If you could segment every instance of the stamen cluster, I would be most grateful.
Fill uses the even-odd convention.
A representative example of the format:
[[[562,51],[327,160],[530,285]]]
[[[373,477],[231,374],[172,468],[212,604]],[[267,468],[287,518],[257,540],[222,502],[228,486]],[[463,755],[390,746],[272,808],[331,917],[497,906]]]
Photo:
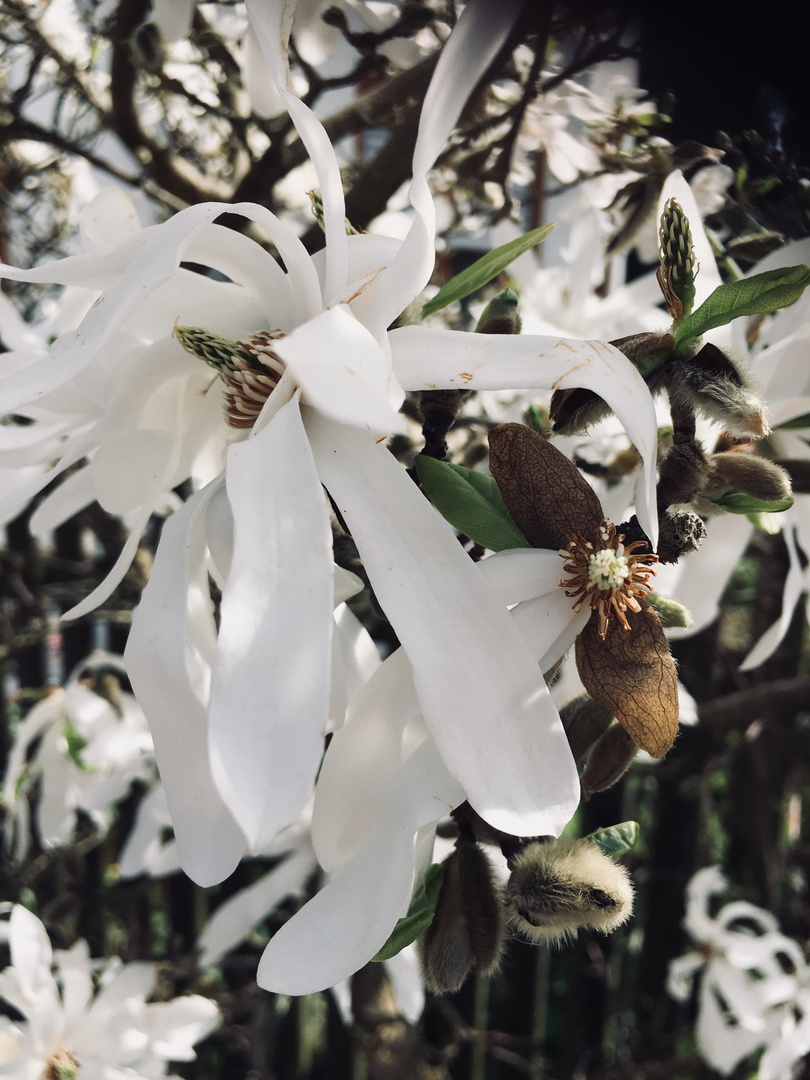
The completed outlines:
[[[272,350],[272,342],[285,336],[283,331],[277,330],[258,332],[245,341],[230,341],[201,329],[189,327],[175,327],[174,335],[186,351],[215,368],[225,385],[224,398],[225,417],[229,426],[239,429],[252,428],[266,401],[284,374],[285,364]]]
[[[565,559],[564,570],[571,576],[561,579],[559,583],[569,597],[575,598],[574,611],[579,612],[586,601],[598,614],[598,637],[605,640],[610,621],[615,615],[627,631],[631,629],[626,611],[640,612],[641,606],[639,602],[652,588],[647,579],[656,573],[653,564],[658,562],[658,557],[649,551],[645,541],[636,541],[625,546],[623,534],[617,533],[615,526],[603,519],[594,532],[594,541],[587,540],[580,533],[568,532],[568,545],[559,554]]]

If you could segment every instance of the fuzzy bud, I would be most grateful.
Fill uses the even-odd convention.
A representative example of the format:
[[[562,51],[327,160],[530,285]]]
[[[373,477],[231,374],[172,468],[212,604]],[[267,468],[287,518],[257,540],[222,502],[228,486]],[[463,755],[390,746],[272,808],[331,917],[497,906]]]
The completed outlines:
[[[420,955],[424,982],[429,991],[436,994],[454,993],[459,990],[470,973],[477,972],[485,976],[493,974],[500,965],[505,941],[505,918],[500,889],[487,856],[473,840],[462,835],[457,844],[456,849],[445,862],[445,872],[433,922],[420,938]]]
[[[512,289],[507,288],[495,296],[486,306],[479,319],[475,329],[475,333],[496,334],[517,334],[521,332],[522,322],[518,309],[518,296]]]
[[[569,702],[560,710],[560,717],[575,761],[580,762],[599,738],[609,726],[613,718],[611,712],[587,694],[583,694]]]
[[[769,432],[761,400],[741,365],[712,343],[706,343],[693,357],[683,356],[667,367],[666,384],[674,407],[688,406],[740,436],[765,437]]]
[[[690,612],[684,605],[669,597],[664,596],[659,593],[650,593],[646,599],[647,604],[655,611],[663,628],[690,628],[693,624],[693,619]]]
[[[624,775],[638,752],[638,746],[622,725],[614,722],[600,738],[593,748],[581,777],[581,784],[584,798],[589,798],[592,794],[608,789]]]
[[[604,934],[610,933],[627,920],[632,913],[633,888],[626,870],[621,865],[615,864],[590,840],[552,840],[528,844],[514,860],[513,871],[506,888],[506,899],[510,927],[521,936],[538,944],[559,945],[576,936],[580,928],[592,929]]]
[[[722,494],[729,491],[741,492],[764,502],[778,502],[792,498],[790,477],[786,471],[767,459],[748,453],[731,451],[712,455],[709,460],[712,469],[711,494],[707,491],[709,497],[715,493]]]

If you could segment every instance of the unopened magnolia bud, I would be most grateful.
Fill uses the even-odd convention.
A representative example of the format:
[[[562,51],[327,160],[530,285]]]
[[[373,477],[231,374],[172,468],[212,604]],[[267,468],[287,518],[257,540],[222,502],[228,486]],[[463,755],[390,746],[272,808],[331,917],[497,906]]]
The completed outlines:
[[[673,354],[675,347],[675,338],[670,332],[660,333],[646,332],[612,340],[608,343],[620,351],[630,360],[645,379]]]
[[[622,725],[614,722],[600,738],[593,748],[581,777],[582,794],[586,799],[593,794],[608,789],[622,777],[638,753],[638,746]]]
[[[633,888],[626,870],[613,862],[590,840],[552,840],[528,844],[515,859],[513,871],[506,888],[506,900],[510,927],[521,936],[539,944],[560,945],[574,937],[581,928],[592,929],[604,934],[611,933],[632,915]]]
[[[508,288],[498,294],[487,304],[478,321],[474,332],[489,334],[520,334],[522,322],[518,309],[518,296],[512,289]]]
[[[501,961],[505,938],[505,917],[501,893],[488,858],[477,844],[467,837],[461,837],[455,850],[445,862],[445,873],[433,921],[420,939],[420,953],[424,982],[430,992],[438,994],[453,993],[460,989],[469,974],[475,972],[488,976],[496,971]]]
[[[560,711],[560,717],[575,761],[581,761],[596,741],[608,727],[613,719],[610,711],[587,694],[583,694],[569,702]]]
[[[709,460],[713,472],[711,488],[721,494],[725,491],[737,491],[766,502],[778,502],[792,497],[790,477],[786,471],[769,460],[748,453],[731,451],[712,455]]]
[[[555,433],[565,435],[579,432],[611,415],[611,410],[604,400],[591,390],[579,387],[553,391],[550,406],[550,415]],[[653,394],[660,390],[664,385],[665,366],[673,351],[675,343],[672,333],[643,333],[612,340],[607,343],[618,349],[634,364]]]
[[[679,361],[667,366],[667,386],[674,406],[683,403],[702,413],[708,418],[714,420],[737,435],[764,436],[770,432],[764,415],[762,403],[741,366],[713,344],[707,342],[694,356],[679,358]]]
[[[655,611],[663,628],[687,628],[693,625],[692,615],[684,605],[673,599],[654,592],[647,595],[646,602]]]
[[[679,203],[672,197],[665,205],[660,221],[659,240],[659,254],[660,264],[657,277],[670,315],[676,322],[691,313],[695,297],[695,277],[698,271],[688,219]]]

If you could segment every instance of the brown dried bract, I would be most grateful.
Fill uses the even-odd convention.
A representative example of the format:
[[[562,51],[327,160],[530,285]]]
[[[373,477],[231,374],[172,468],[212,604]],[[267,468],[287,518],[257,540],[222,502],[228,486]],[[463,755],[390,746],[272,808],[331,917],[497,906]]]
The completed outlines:
[[[565,547],[569,532],[592,533],[602,519],[602,509],[596,494],[571,461],[538,433],[520,424],[511,423],[498,426],[489,432],[490,468],[512,519],[534,547],[554,550]]]
[[[587,691],[613,713],[639,747],[656,758],[664,756],[671,747],[677,734],[679,713],[676,668],[657,615],[645,606],[641,612],[634,614],[630,633],[616,631],[607,635],[604,641],[599,638],[597,621],[593,616],[576,640],[576,661],[581,680]]]

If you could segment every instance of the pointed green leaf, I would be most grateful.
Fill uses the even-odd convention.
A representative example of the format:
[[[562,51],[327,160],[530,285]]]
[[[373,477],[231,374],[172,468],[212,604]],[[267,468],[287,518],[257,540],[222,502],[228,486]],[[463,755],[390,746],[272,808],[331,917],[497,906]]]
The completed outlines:
[[[740,492],[735,491],[726,494],[712,501],[725,512],[736,514],[778,513],[789,509],[794,503],[793,497],[789,496],[776,500],[765,500]]]
[[[421,317],[425,318],[454,302],[462,299],[486,285],[495,278],[518,257],[547,238],[553,228],[553,223],[540,227],[487,253],[441,288],[437,294],[422,307]]]
[[[471,469],[419,455],[416,460],[416,470],[423,489],[435,507],[448,522],[471,540],[493,551],[531,546],[510,516],[496,483],[491,477]]]
[[[603,853],[615,860],[619,858],[634,847],[639,837],[639,824],[634,821],[626,821],[610,827],[598,830],[587,837],[601,849]]]
[[[788,306],[796,301],[810,282],[810,267],[801,265],[766,272],[737,281],[720,285],[697,310],[674,326],[673,330],[676,340],[676,352],[681,352],[685,346],[713,328],[726,324],[739,317],[770,312]]]
[[[774,430],[798,430],[810,427],[810,413],[806,413],[797,416],[776,425]]]
[[[426,871],[422,882],[412,898],[407,914],[398,921],[388,940],[372,959],[377,963],[391,958],[412,942],[429,927],[433,920],[444,876],[444,864],[432,864]]]

